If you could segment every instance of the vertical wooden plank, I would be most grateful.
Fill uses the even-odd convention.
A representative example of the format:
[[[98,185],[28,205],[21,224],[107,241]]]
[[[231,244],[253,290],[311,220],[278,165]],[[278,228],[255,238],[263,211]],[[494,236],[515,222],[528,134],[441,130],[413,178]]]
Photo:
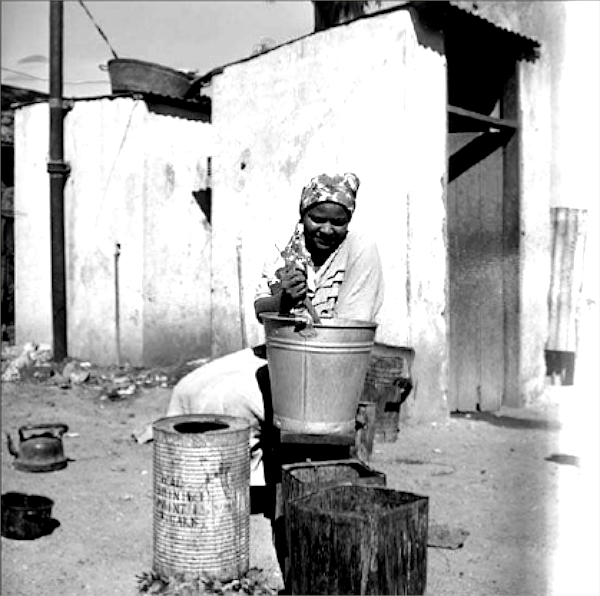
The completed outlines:
[[[585,239],[585,229],[587,212],[583,210],[564,208],[552,208],[553,232],[552,266],[551,283],[549,293],[549,338],[546,346],[548,350],[568,352],[575,352],[577,347],[576,334],[576,320],[578,300],[582,284],[583,262]]]
[[[359,403],[356,417],[357,429],[355,433],[355,442],[353,451],[356,457],[362,461],[367,462],[371,459],[375,435],[376,419],[376,408],[377,404],[374,402],[361,400]]]
[[[478,175],[475,167],[457,178],[449,184],[448,225],[449,243],[449,303],[450,315],[449,364],[450,368],[449,389],[453,394],[449,397],[450,410],[475,411],[478,400],[479,371],[478,348],[478,317],[477,272],[475,267],[478,241]],[[454,133],[449,135],[449,149],[450,155],[475,137],[478,133]]]
[[[560,269],[560,290],[558,300],[558,317],[557,340],[561,350],[566,351],[573,351],[573,346],[570,341],[569,337],[571,312],[573,307],[572,296],[573,268],[574,267],[575,243],[577,235],[577,226],[576,215],[572,210],[564,209],[565,215],[565,224],[560,237],[556,239],[561,243],[563,248],[561,261],[559,265]]]
[[[479,240],[479,207],[478,203],[479,187],[479,178],[477,168],[471,168],[457,179],[457,214],[458,248],[456,278],[458,289],[454,308],[458,311],[459,323],[457,327],[456,347],[457,351],[458,407],[459,411],[474,411],[478,402],[479,368],[478,346],[479,316],[478,274],[476,262]]]
[[[504,308],[504,390],[503,405],[518,407],[524,404],[521,393],[521,371],[520,362],[521,358],[520,325],[521,312],[520,295],[520,236],[521,232],[520,219],[520,127],[504,147],[503,174],[503,284]],[[501,105],[502,117],[515,120],[520,123],[518,72],[518,63],[515,63],[515,69],[505,85]]]
[[[455,339],[459,322],[459,318],[454,306],[456,302],[456,284],[455,277],[457,254],[457,234],[455,229],[456,213],[456,181],[448,183],[447,190],[447,227],[448,249],[448,342],[448,408],[450,412],[456,411],[458,407],[457,366],[457,352]]]
[[[574,271],[572,290],[574,298],[573,302],[575,306],[572,312],[572,319],[571,323],[574,329],[573,346],[573,351],[577,353],[579,346],[579,310],[579,306],[582,295],[584,280],[584,269],[585,251],[587,236],[587,222],[588,214],[587,210],[577,210],[578,222],[578,226],[577,235],[575,240]]]
[[[480,302],[480,342],[479,347],[480,369],[480,383],[479,406],[482,411],[495,411],[501,407],[504,383],[504,336],[503,331],[504,315],[503,296],[502,247],[502,150],[499,149],[478,164],[481,180],[481,192],[480,196],[481,214],[480,224],[481,238],[479,256],[480,275],[478,293],[483,298]]]
[[[547,344],[547,349],[552,350],[559,350],[557,341],[558,331],[558,307],[560,288],[560,265],[562,261],[562,251],[563,245],[559,240],[562,234],[562,230],[564,226],[564,212],[560,209],[551,209],[552,229],[552,237],[551,278],[549,294],[549,338]]]
[[[6,241],[7,236],[6,231],[8,227],[8,219],[3,216],[1,218],[1,234],[0,238],[1,246],[1,264],[0,268],[1,280],[1,293],[2,313],[4,316],[5,287],[8,283],[8,276],[7,272],[8,268],[8,244]],[[8,322],[3,320],[2,320],[3,325]]]

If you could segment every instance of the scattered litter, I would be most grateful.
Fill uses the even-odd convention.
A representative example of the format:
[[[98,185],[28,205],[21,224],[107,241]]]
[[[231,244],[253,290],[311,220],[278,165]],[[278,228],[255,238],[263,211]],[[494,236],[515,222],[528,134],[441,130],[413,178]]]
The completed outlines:
[[[546,461],[548,461],[564,465],[569,465],[574,466],[580,468],[580,458],[576,456],[565,454],[553,454],[545,458]]]
[[[166,596],[201,594],[216,594],[225,595],[232,594],[265,595],[274,595],[278,593],[276,588],[269,586],[266,574],[258,568],[252,568],[242,577],[225,583],[209,578],[187,578],[182,574],[167,578],[163,577],[154,571],[143,573],[137,576],[139,594],[159,594]]]
[[[66,381],[76,385],[81,384],[88,380],[90,376],[90,371],[82,368],[80,364],[76,361],[72,361],[66,364],[62,372],[62,376],[64,379]]]
[[[149,442],[153,440],[153,430],[151,424],[146,424],[141,428],[133,432],[132,435],[136,442],[140,444],[144,444]]]
[[[471,533],[462,528],[452,528],[446,524],[442,524],[430,523],[428,529],[428,546],[433,548],[458,549],[462,547],[466,539]]]
[[[47,363],[53,360],[53,353],[50,344],[43,343],[38,345],[32,344],[35,348],[31,353],[31,358],[34,362],[39,363]]]
[[[200,366],[204,364],[210,360],[210,357],[204,357],[206,358],[202,358],[195,360],[189,361],[185,364],[195,366]]]
[[[2,381],[9,382],[15,382],[21,379],[23,370],[32,366],[36,360],[34,355],[39,346],[31,342],[27,342],[23,347],[21,353],[13,357],[8,356],[9,362],[7,367],[2,374]]]
[[[55,373],[51,378],[50,376],[49,382],[51,385],[55,385],[63,389],[67,389],[71,387],[69,380],[65,378],[62,374]]]
[[[33,381],[67,389],[84,384],[101,388],[107,399],[117,400],[134,395],[138,389],[155,387],[166,388],[172,387],[185,376],[209,361],[210,357],[193,360],[185,363],[162,367],[158,369],[145,369],[127,364],[120,366],[113,365],[102,367],[94,365],[90,362],[71,359],[66,363],[54,363],[51,345],[28,342],[21,347],[2,344],[2,381],[11,382]]]
[[[136,391],[136,387],[135,383],[128,385],[125,387],[121,387],[117,389],[117,393],[121,396],[129,396],[133,395]]]

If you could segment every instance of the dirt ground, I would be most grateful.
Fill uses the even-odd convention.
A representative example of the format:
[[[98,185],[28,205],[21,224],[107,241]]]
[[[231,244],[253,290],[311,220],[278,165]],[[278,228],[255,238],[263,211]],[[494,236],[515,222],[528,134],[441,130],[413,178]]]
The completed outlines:
[[[443,423],[402,427],[396,443],[376,443],[370,465],[386,474],[388,487],[429,496],[429,524],[444,524],[466,536],[462,548],[428,547],[428,595],[599,594],[598,572],[597,441],[582,441],[589,431],[597,437],[598,392],[580,388],[551,386],[543,400],[526,410],[503,411],[495,415],[454,415]],[[21,425],[45,422],[63,422],[70,427],[62,442],[70,461],[65,470],[38,474],[16,471],[5,444],[2,449],[2,493],[13,491],[43,495],[55,500],[53,516],[61,524],[49,535],[31,542],[1,538],[2,582],[0,592],[3,596],[124,596],[137,594],[137,575],[152,569],[152,443],[137,445],[131,433],[164,413],[171,389],[162,387],[141,388],[133,395],[111,400],[97,388],[83,384],[64,389],[37,382],[2,383],[2,431],[15,437]],[[268,519],[261,514],[251,515],[250,565],[262,569],[274,590],[282,586]]]

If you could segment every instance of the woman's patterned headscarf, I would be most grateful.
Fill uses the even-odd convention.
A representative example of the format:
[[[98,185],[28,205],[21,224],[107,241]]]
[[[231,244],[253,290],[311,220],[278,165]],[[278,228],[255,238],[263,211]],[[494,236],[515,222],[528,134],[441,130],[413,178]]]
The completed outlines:
[[[331,202],[339,204],[345,208],[351,217],[355,209],[356,194],[360,184],[358,177],[352,173],[346,173],[343,175],[335,175],[331,177],[325,174],[315,177],[303,188],[300,203],[300,215],[303,216],[305,212],[316,204],[324,202]]]

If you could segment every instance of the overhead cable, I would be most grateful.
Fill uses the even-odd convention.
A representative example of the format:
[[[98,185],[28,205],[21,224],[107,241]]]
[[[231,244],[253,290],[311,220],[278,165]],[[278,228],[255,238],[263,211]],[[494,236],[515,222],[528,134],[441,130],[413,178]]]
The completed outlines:
[[[80,4],[100,34],[107,44],[113,55],[116,60],[118,56],[113,48],[110,43],[107,37],[101,28],[96,22],[94,18],[91,13],[82,0],[78,0]]]

